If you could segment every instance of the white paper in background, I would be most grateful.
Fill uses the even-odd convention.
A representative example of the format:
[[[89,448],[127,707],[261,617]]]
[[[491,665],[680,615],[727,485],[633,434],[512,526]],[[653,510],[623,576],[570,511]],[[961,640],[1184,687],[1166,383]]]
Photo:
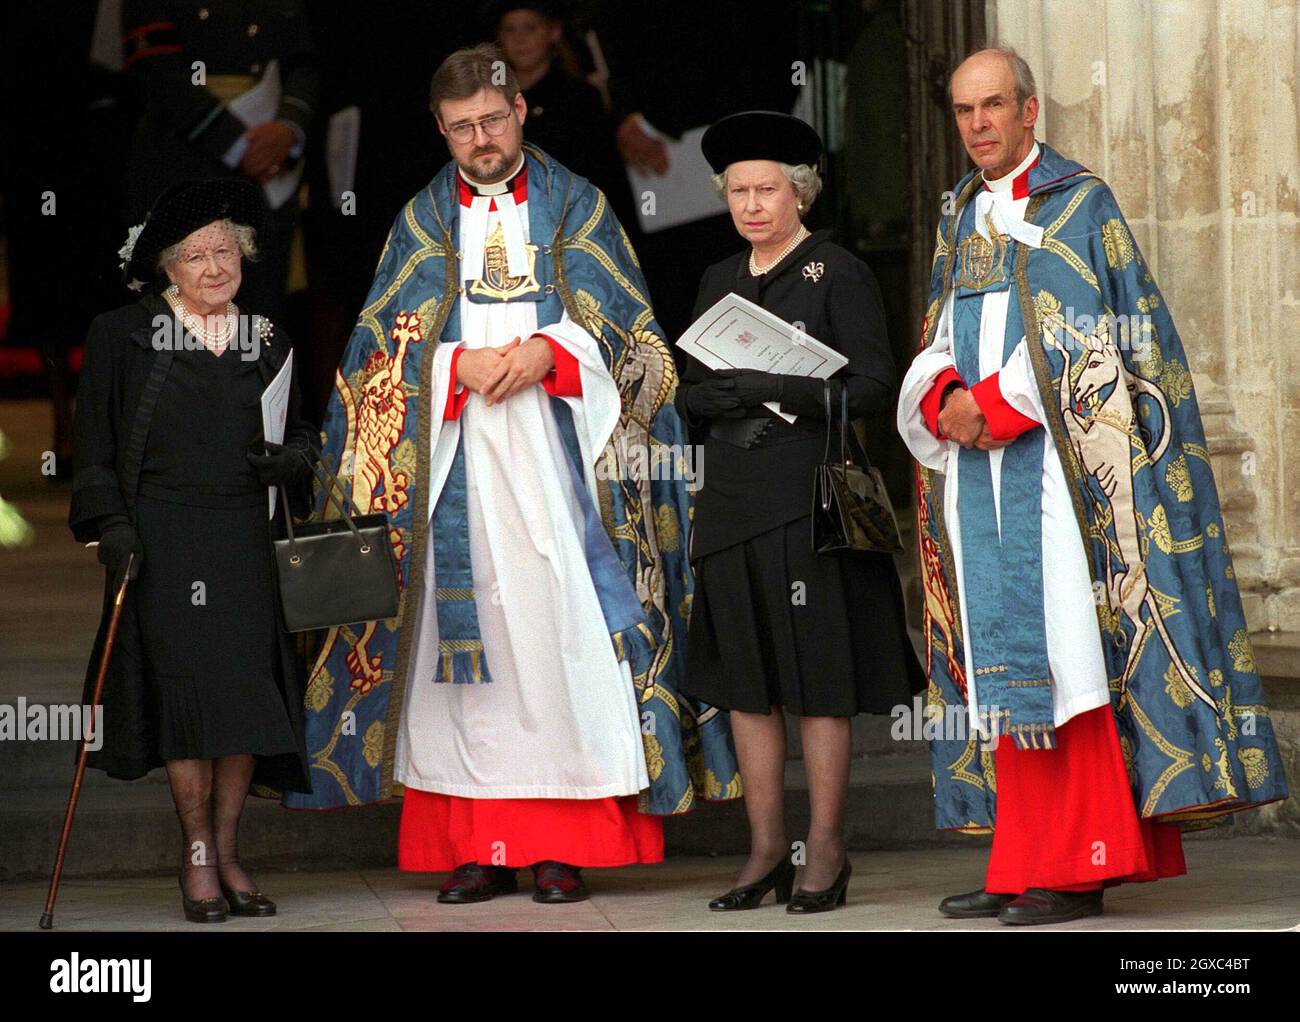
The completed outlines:
[[[639,222],[643,231],[652,233],[726,212],[727,207],[714,190],[711,183],[712,170],[703,155],[700,144],[707,125],[687,130],[678,141],[664,135],[642,118],[641,125],[647,135],[662,140],[668,151],[668,172],[662,176],[628,165],[627,172],[637,209]],[[648,216],[643,208],[643,194],[646,190],[655,194],[655,213]]]
[[[734,293],[729,293],[702,314],[678,339],[677,346],[711,369],[740,368],[825,380],[848,363],[848,358],[754,303]],[[792,424],[797,417],[783,412],[777,402],[766,402],[765,406]]]
[[[325,141],[326,163],[331,195],[331,202],[335,209],[341,208],[343,192],[354,191],[355,176],[358,154],[361,113],[358,106],[354,105],[340,110],[331,116],[328,122]]]
[[[264,392],[261,399],[261,412],[264,439],[269,443],[282,444],[284,439],[292,377],[293,353],[291,349],[281,369],[273,379]],[[274,518],[278,487],[268,487],[269,507],[269,517]]]
[[[249,128],[275,119],[279,111],[282,91],[278,60],[273,59],[267,66],[259,83],[227,104],[227,110]],[[280,209],[297,191],[303,172],[304,162],[300,159],[293,169],[284,171],[263,184],[263,189],[270,207]]]
[[[817,128],[817,109],[820,101],[818,91],[824,76],[827,87],[830,110],[824,118],[823,143],[827,153],[839,153],[843,145],[843,129],[847,96],[847,77],[848,67],[844,63],[816,58],[809,81],[800,87],[791,114]]]

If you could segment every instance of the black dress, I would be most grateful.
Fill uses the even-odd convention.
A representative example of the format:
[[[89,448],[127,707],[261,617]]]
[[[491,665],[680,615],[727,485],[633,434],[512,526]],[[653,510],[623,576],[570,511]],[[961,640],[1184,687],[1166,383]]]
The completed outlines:
[[[695,359],[689,360],[676,400],[695,441],[704,442],[703,485],[696,499],[690,550],[695,575],[684,690],[697,699],[721,708],[763,713],[778,705],[799,716],[851,716],[859,712],[886,713],[924,688],[925,680],[907,633],[901,588],[892,558],[884,553],[846,557],[815,555],[810,541],[813,468],[823,460],[826,428],[821,380],[785,379],[781,410],[799,416],[791,425],[759,406],[744,420],[701,421],[686,412],[689,390],[712,373]],[[748,273],[748,250],[710,267],[702,279],[694,316],[732,291],[790,322],[801,322],[807,334],[848,356],[849,364],[834,377],[848,391],[850,418],[879,414],[893,404],[896,381],[877,285],[867,266],[818,231],[759,278]]]
[[[158,752],[163,759],[209,759],[237,752],[266,756],[292,753],[297,746],[276,675],[277,632],[273,570],[267,551],[267,488],[260,485],[245,455],[249,444],[261,433],[260,399],[263,387],[256,363],[232,349],[217,357],[203,349],[177,352],[165,388],[159,396],[141,470],[136,525],[145,553],[135,588],[147,671],[159,708]]]
[[[218,358],[205,349],[162,351],[152,344],[157,317],[173,315],[161,297],[151,294],[134,304],[96,318],[87,339],[74,423],[75,467],[69,524],[79,542],[97,539],[108,516],[128,515],[145,549],[139,575],[128,586],[103,694],[103,746],[90,754],[89,766],[132,780],[172,759],[254,754],[254,784],[277,790],[310,791],[303,725],[304,665],[282,621],[273,583],[272,536],[282,528],[284,509],[277,507],[275,526],[268,519],[267,495],[246,459],[247,446],[261,434],[260,396],[289,355],[290,343],[278,328],[253,360],[234,345]],[[87,669],[84,699],[89,700],[104,645],[116,589],[106,577],[102,617]],[[291,390],[285,440],[311,439],[313,431],[301,416],[296,380]],[[304,485],[286,490],[296,515],[310,510],[310,490]]]

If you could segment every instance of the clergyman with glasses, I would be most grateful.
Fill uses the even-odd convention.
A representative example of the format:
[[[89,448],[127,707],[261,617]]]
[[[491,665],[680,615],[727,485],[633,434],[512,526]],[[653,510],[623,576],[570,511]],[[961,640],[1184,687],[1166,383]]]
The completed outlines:
[[[309,683],[308,744],[320,783],[288,804],[316,808],[376,801],[405,789],[397,859],[402,870],[451,874],[438,893],[440,902],[478,902],[518,890],[518,869],[532,866],[536,902],[573,902],[588,897],[580,869],[657,862],[663,858],[662,816],[685,811],[702,799],[738,797],[737,770],[724,715],[678,694],[692,581],[686,555],[690,500],[683,472],[685,433],[673,401],[677,378],[633,251],[603,193],[522,138],[527,106],[501,50],[485,44],[451,54],[433,75],[430,105],[453,160],[399,213],[344,357],[324,425],[324,456],[346,482],[359,510],[387,512],[404,585],[397,619],[329,632]]]

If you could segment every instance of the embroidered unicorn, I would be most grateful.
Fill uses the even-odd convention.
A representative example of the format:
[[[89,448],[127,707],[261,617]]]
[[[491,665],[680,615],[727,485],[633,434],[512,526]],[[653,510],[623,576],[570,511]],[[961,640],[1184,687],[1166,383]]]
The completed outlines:
[[[1106,594],[1110,608],[1127,616],[1134,629],[1120,686],[1124,694],[1152,630],[1159,634],[1180,679],[1194,695],[1218,714],[1217,704],[1182,659],[1166,627],[1145,572],[1141,526],[1134,498],[1133,461],[1135,402],[1142,393],[1154,399],[1161,409],[1161,431],[1148,453],[1153,465],[1166,451],[1170,436],[1170,414],[1166,398],[1157,386],[1125,369],[1109,323],[1104,321],[1090,336],[1075,328],[1054,308],[1041,315],[1043,344],[1060,352],[1065,362],[1058,389],[1060,409],[1081,472],[1095,480],[1109,508],[1116,544],[1105,543]],[[1080,352],[1081,363],[1076,369],[1071,362],[1071,347]],[[1068,333],[1074,344],[1062,344],[1061,332]],[[1149,617],[1144,621],[1141,611],[1145,605]],[[1085,406],[1091,410],[1087,416],[1079,413]]]

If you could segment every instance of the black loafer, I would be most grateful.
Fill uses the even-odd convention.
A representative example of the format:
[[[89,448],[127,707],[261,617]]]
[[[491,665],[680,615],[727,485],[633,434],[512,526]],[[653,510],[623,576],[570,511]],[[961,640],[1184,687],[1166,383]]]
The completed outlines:
[[[1005,906],[998,915],[999,921],[1010,925],[1034,925],[1066,922],[1089,916],[1100,915],[1103,909],[1103,891],[1070,892],[1036,888],[1031,888]]]
[[[440,889],[436,900],[441,903],[460,904],[487,901],[499,894],[516,893],[519,887],[515,869],[490,866],[485,867],[472,862],[457,867]]]
[[[180,883],[184,916],[188,921],[198,923],[213,923],[226,921],[228,912],[228,906],[224,897],[216,896],[200,899],[190,899],[186,893],[182,876]]]
[[[952,918],[970,918],[997,917],[1002,909],[1017,896],[1007,894],[990,894],[983,890],[947,897],[940,902],[939,910],[944,916]]]
[[[266,917],[275,915],[277,910],[274,902],[259,891],[236,891],[228,888],[222,883],[223,894],[229,906],[229,914],[233,916],[260,917]]]
[[[579,868],[555,861],[544,861],[532,865],[535,881],[534,902],[550,904],[580,902],[589,899],[589,892],[581,876]]]

